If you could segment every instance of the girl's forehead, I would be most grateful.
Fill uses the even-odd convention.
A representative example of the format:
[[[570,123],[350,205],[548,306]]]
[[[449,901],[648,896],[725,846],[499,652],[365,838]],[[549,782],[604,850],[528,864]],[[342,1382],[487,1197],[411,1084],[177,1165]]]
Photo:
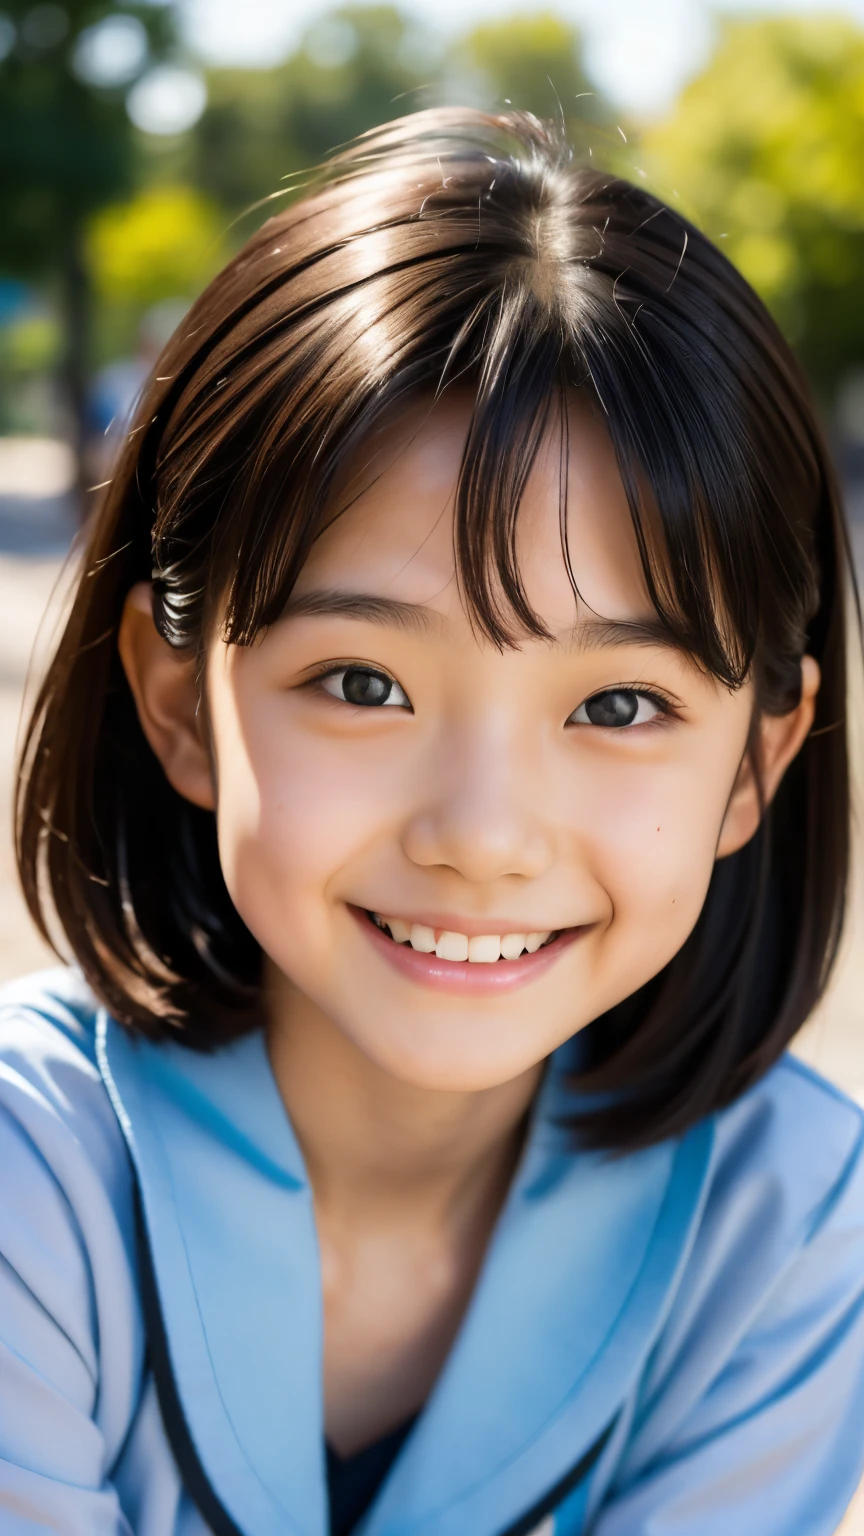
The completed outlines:
[[[456,487],[473,405],[473,395],[465,391],[413,403],[364,442],[348,465],[334,497],[334,514],[317,541],[295,587],[295,596],[324,588],[367,592],[409,603],[422,603],[455,621],[463,620],[455,568],[453,526]],[[625,620],[653,618],[628,504],[610,437],[594,404],[574,393],[568,402],[567,441],[563,445],[560,425],[550,426],[527,481],[517,520],[516,549],[521,576],[530,605],[552,632],[574,623],[574,595],[562,548],[563,492],[566,486],[567,541],[573,576],[586,608],[605,618]]]

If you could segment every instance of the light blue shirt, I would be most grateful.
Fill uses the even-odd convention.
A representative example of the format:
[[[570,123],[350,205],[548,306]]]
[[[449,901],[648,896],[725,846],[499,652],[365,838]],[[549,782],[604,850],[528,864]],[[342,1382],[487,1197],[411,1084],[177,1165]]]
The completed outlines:
[[[622,1158],[572,1150],[556,1119],[567,1105],[568,1044],[553,1056],[534,1107],[528,1138],[468,1311],[433,1392],[359,1530],[363,1536],[666,1536],[823,1536],[835,1531],[864,1467],[864,1166],[861,1111],[816,1075],[787,1057],[737,1103],[677,1140]],[[99,1011],[75,972],[54,971],[17,983],[0,994],[0,1526],[1,1536],[204,1536],[211,1528],[256,1536],[327,1536],[321,1373],[321,1288],[311,1194],[299,1148],[257,1034],[208,1055],[135,1040]],[[184,1486],[164,1424],[177,1414],[207,1491],[207,1521]],[[161,1323],[146,1347],[141,1270],[134,1229],[137,1188]],[[159,1407],[153,1370],[164,1342],[172,1373]]]

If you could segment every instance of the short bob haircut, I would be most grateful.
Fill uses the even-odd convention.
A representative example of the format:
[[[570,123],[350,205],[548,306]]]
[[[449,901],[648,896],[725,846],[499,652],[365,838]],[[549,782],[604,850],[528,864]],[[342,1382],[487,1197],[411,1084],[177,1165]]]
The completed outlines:
[[[478,632],[500,648],[546,632],[526,599],[513,549],[521,494],[544,431],[561,419],[565,389],[584,391],[603,411],[626,489],[650,598],[663,627],[698,664],[732,690],[754,677],[758,710],[782,714],[798,703],[805,650],[823,669],[815,727],[748,846],[717,863],[694,933],[657,977],[587,1028],[579,1132],[591,1145],[628,1149],[676,1134],[741,1093],[775,1061],[822,994],[838,945],[847,883],[849,827],[844,606],[851,576],[839,495],[803,377],[771,318],[746,282],[703,234],[646,190],[577,162],[558,132],[527,114],[436,108],[372,131],[322,169],[311,191],[269,220],[200,297],[157,364],[90,532],[71,615],[35,705],[23,747],[16,820],[20,871],[29,907],[46,938],[58,922],[93,991],[129,1029],[207,1051],[261,1023],[260,950],[231,903],[221,876],[214,817],[176,794],[143,737],[115,640],[125,598],[133,583],[153,577],[155,623],[167,641],[203,661],[209,636],[246,646],[280,615],[320,527],[339,467],[373,427],[417,394],[469,383],[475,403],[458,485],[454,541],[461,593]],[[578,596],[578,551],[561,546]]]

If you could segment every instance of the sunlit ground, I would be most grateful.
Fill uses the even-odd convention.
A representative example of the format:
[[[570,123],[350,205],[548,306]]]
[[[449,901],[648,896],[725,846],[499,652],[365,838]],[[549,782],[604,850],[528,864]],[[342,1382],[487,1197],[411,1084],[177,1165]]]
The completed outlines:
[[[63,563],[71,532],[66,494],[70,465],[62,447],[54,442],[0,440],[0,803],[10,804],[15,741],[33,642],[43,655],[53,630],[51,612],[62,611]],[[860,870],[855,880],[851,917],[840,962],[828,997],[800,1038],[797,1047],[806,1059],[864,1103],[864,878]],[[5,816],[0,835],[0,980],[57,962],[36,933],[22,904],[13,868],[10,817]],[[842,1525],[842,1536],[864,1536],[864,1484]],[[859,569],[864,570],[864,517],[853,525]],[[864,710],[860,710],[862,751],[864,757]],[[864,840],[858,834],[859,849],[864,853]]]

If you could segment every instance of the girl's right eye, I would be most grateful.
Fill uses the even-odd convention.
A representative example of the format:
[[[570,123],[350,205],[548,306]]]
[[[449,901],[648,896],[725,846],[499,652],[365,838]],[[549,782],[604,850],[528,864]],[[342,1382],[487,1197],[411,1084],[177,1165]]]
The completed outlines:
[[[369,707],[392,706],[410,709],[410,703],[400,685],[390,676],[373,668],[355,665],[335,669],[318,678],[319,686],[336,699],[356,706]]]
[[[605,690],[588,698],[568,719],[574,723],[590,725],[604,728],[619,729],[658,720],[669,713],[669,703],[656,693],[641,689],[620,687]]]

